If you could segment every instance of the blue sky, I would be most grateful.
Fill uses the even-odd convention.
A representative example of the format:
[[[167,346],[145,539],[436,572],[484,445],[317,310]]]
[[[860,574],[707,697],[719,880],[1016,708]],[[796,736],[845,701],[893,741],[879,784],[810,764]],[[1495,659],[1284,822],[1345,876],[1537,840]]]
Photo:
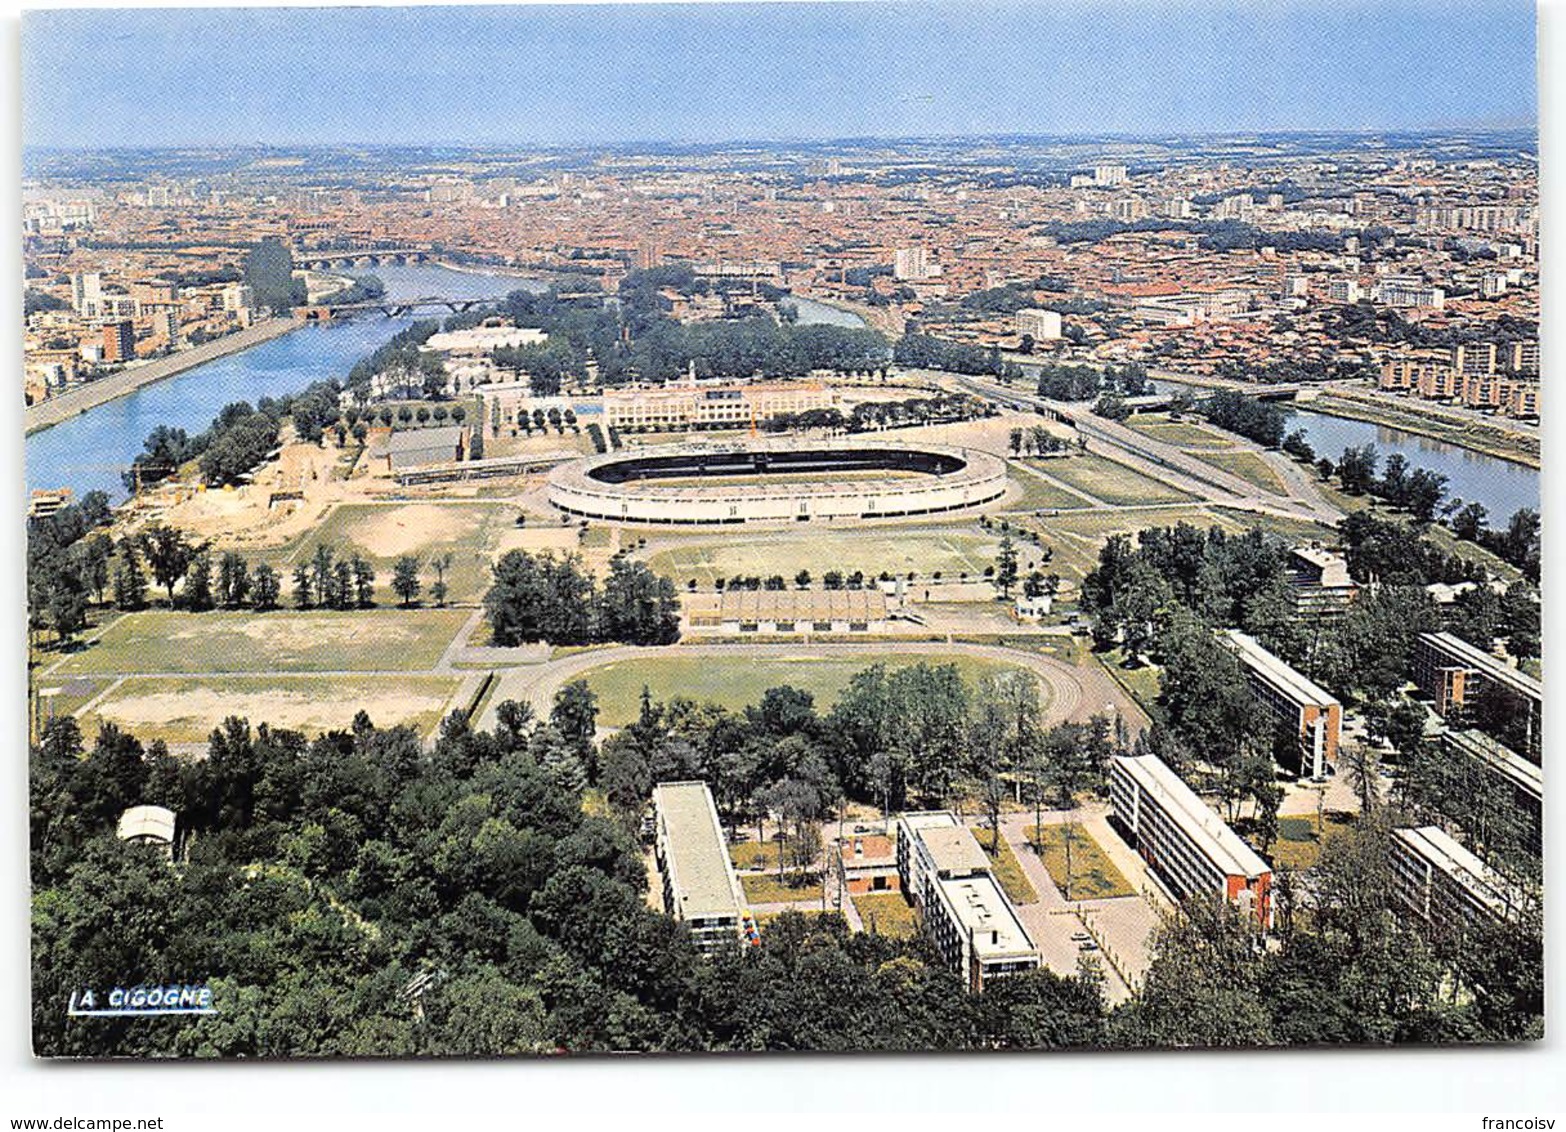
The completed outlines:
[[[852,3],[658,6],[56,10],[28,13],[23,24],[23,138],[31,146],[453,142],[500,145],[955,135],[1149,133],[1533,124],[1536,120],[1534,6],[1517,0],[1358,2],[1066,0],[1062,2]]]

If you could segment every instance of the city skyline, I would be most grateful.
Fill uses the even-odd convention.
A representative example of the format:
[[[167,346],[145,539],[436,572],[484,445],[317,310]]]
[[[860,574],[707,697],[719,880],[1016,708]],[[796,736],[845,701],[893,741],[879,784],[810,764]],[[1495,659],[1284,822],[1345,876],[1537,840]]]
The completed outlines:
[[[1127,137],[1261,133],[1360,132],[1535,127],[1534,8],[1506,0],[1479,5],[1284,5],[1261,14],[1235,4],[753,4],[381,9],[45,11],[25,17],[22,55],[24,134],[32,148],[371,145],[538,146],[787,142],[976,136]],[[102,62],[63,81],[51,60],[90,56]],[[766,98],[735,97],[752,85]]]

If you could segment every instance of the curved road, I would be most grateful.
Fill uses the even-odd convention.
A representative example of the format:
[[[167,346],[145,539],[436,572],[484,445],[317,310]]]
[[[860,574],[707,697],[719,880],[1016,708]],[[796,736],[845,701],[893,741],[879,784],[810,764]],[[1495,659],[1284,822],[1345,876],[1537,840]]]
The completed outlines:
[[[800,643],[685,644],[663,647],[621,646],[575,654],[540,665],[505,669],[476,726],[482,730],[493,730],[497,705],[508,699],[529,703],[540,717],[547,717],[555,693],[567,683],[594,668],[616,662],[665,658],[709,657],[734,663],[775,658],[851,658],[857,654],[895,654],[939,660],[965,656],[1017,665],[1037,673],[1047,699],[1044,712],[1046,722],[1082,721],[1112,705],[1135,733],[1149,723],[1144,712],[1107,673],[1096,667],[1079,667],[1039,654],[999,646],[922,641],[878,641],[861,643]],[[700,687],[691,688],[692,698],[701,700]]]

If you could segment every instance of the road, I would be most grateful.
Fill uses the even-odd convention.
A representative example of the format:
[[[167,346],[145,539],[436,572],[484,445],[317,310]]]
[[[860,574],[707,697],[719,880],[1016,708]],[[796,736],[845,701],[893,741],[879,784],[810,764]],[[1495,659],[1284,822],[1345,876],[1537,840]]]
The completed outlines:
[[[238,352],[280,336],[302,325],[289,318],[273,318],[215,340],[125,369],[110,376],[78,386],[25,409],[25,433],[29,435],[87,411],[92,408],[216,359]]]
[[[1137,471],[1213,503],[1249,511],[1335,525],[1341,515],[1301,473],[1289,476],[1289,487],[1295,494],[1285,498],[1268,493],[1241,477],[1207,463],[1175,445],[1143,435],[1121,423],[1096,416],[1083,404],[1061,402],[1014,390],[1003,385],[971,377],[950,375],[969,392],[1014,404],[1027,404],[1071,421],[1079,435],[1098,444],[1104,453]]]
[[[927,657],[939,661],[966,656],[1022,666],[1038,674],[1046,700],[1047,721],[1084,720],[1109,708],[1119,713],[1134,733],[1149,724],[1145,713],[1106,672],[1094,667],[1078,667],[1042,655],[995,646],[944,642],[866,642],[860,643],[802,643],[684,644],[664,647],[618,646],[579,653],[541,664],[505,669],[476,726],[482,730],[494,729],[498,704],[508,699],[530,704],[540,717],[547,716],[557,690],[593,668],[624,661],[701,657],[733,664],[756,660],[799,658],[842,658],[891,651],[911,657]],[[703,691],[694,685],[689,694],[699,701]]]

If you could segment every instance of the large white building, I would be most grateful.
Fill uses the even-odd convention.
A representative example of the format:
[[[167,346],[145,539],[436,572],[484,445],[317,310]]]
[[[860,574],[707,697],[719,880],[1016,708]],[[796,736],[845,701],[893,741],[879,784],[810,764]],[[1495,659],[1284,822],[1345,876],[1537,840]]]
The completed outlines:
[[[949,968],[961,976],[972,992],[980,992],[989,980],[1039,968],[1042,957],[996,878],[989,859],[970,830],[953,813],[942,811],[899,815],[896,824],[899,881],[904,894],[921,913],[924,929]]]
[[[1271,868],[1166,764],[1155,756],[1113,756],[1110,768],[1111,798],[1115,817],[1135,841],[1138,851],[1178,900],[1199,894],[1226,898],[1254,917],[1263,930],[1271,926]]]
[[[1023,309],[1017,311],[1014,317],[1016,333],[1020,336],[1030,336],[1036,341],[1049,341],[1061,339],[1062,333],[1062,317],[1057,311],[1043,309]]]
[[[671,431],[745,428],[778,416],[841,407],[841,395],[817,381],[712,385],[690,382],[647,388],[635,388],[605,392],[603,402],[606,426],[625,431]]]
[[[893,272],[894,278],[901,281],[921,281],[931,277],[935,272],[927,248],[920,246],[894,249]]]
[[[730,860],[717,811],[708,786],[700,781],[658,783],[652,792],[655,811],[655,857],[662,884],[662,905],[668,914],[688,927],[699,949],[708,954],[736,944],[742,937],[745,916],[743,891]]]

